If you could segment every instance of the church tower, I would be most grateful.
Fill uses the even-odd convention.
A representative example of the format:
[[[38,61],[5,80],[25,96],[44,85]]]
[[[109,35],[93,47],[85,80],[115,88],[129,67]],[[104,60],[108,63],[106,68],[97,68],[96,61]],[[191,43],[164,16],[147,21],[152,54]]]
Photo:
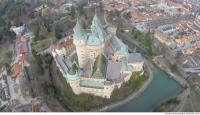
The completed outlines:
[[[82,27],[78,19],[77,18],[77,22],[76,25],[74,29],[73,40],[74,45],[75,43],[76,49],[76,50],[78,58],[79,67],[82,68],[83,68],[85,63],[87,60],[86,44],[86,42],[87,36]]]

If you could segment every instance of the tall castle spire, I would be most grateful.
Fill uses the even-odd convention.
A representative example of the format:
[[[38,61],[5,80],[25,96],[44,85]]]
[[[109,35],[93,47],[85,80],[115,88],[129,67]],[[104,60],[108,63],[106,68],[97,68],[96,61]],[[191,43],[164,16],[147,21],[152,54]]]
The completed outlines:
[[[92,26],[96,26],[94,25],[98,26],[102,26],[100,21],[96,13],[95,14],[93,18],[92,25]]]
[[[79,19],[77,19],[77,22],[75,28],[74,26],[74,31],[73,38],[77,40],[80,40],[85,38],[86,36],[86,35],[79,21]]]
[[[101,40],[102,41],[104,41],[106,34],[106,32],[105,32],[101,23],[96,13],[95,13],[92,23],[91,27],[91,31],[97,35]]]

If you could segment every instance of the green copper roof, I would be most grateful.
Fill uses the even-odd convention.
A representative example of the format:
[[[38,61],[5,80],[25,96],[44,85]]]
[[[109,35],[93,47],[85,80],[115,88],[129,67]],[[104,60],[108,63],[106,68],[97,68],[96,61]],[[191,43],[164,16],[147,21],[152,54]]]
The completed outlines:
[[[74,30],[73,38],[79,40],[83,39],[87,36],[86,35],[78,19],[77,18],[77,22],[75,27]]]
[[[128,65],[128,63],[124,61],[122,61],[121,66],[121,71],[133,71],[133,67],[130,65]]]
[[[77,68],[76,64],[73,64],[71,68],[68,70],[67,77],[68,80],[73,80],[71,81],[75,80],[78,80],[79,79],[78,66]]]
[[[98,37],[94,35],[90,35],[87,41],[87,43],[88,45],[97,46],[102,44],[102,42]]]
[[[122,61],[121,66],[121,71],[126,71],[127,69],[127,63],[124,61]]]
[[[115,53],[118,55],[128,55],[128,48],[119,38],[115,36],[114,39],[116,42],[118,46],[117,45],[117,49]]]
[[[102,79],[100,78],[106,78],[106,73],[108,62],[106,58],[103,54],[99,54],[95,61],[93,68],[92,77],[98,78]]]
[[[78,66],[77,68],[76,64],[71,65],[73,66],[68,70],[68,73],[72,75],[76,74],[76,71],[78,71]]]
[[[119,55],[128,55],[127,52],[127,48],[123,47],[121,47],[117,49],[116,54]]]
[[[92,22],[91,28],[92,32],[96,34],[103,42],[106,37],[106,32],[105,32],[101,23],[99,19],[96,14],[95,15]]]
[[[104,83],[101,82],[91,81],[82,80],[80,83],[80,86],[83,87],[91,88],[104,89]]]

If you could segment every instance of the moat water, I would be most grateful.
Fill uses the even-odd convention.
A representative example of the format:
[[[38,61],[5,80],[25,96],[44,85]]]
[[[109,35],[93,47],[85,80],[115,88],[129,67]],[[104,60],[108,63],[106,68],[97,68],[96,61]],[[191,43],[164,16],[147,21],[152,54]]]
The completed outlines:
[[[174,96],[182,90],[182,87],[174,80],[167,74],[163,71],[156,67],[153,69],[154,73],[154,78],[150,85],[148,87],[143,93],[131,101],[123,105],[117,107],[108,111],[117,112],[145,112],[152,111],[163,101],[173,96]]]
[[[154,78],[153,80],[143,93],[134,99],[127,103],[112,109],[107,111],[114,112],[145,112],[152,111],[163,101],[178,94],[182,89],[181,85],[179,84],[173,79],[165,72],[158,68],[159,67],[153,66],[152,69],[154,74]],[[126,43],[131,48],[136,47],[132,45],[134,44]]]

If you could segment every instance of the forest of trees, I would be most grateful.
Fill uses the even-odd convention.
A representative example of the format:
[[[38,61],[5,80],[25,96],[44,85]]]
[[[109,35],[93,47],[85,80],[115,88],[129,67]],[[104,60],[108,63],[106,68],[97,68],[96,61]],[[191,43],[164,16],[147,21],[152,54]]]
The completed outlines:
[[[25,22],[31,17],[32,13],[32,12],[29,7],[31,5],[24,2],[16,2],[13,0],[1,0],[0,7],[0,42],[3,42],[7,40],[11,40],[14,36],[14,32],[13,34],[10,30],[11,25],[15,25],[17,26],[21,25]]]
[[[131,32],[131,36],[132,38],[137,40],[143,44],[147,49],[148,54],[151,55],[153,54],[153,48],[152,50],[153,43],[153,39],[152,41],[151,35],[152,34],[148,33],[145,34],[141,32],[135,28],[133,28]]]

